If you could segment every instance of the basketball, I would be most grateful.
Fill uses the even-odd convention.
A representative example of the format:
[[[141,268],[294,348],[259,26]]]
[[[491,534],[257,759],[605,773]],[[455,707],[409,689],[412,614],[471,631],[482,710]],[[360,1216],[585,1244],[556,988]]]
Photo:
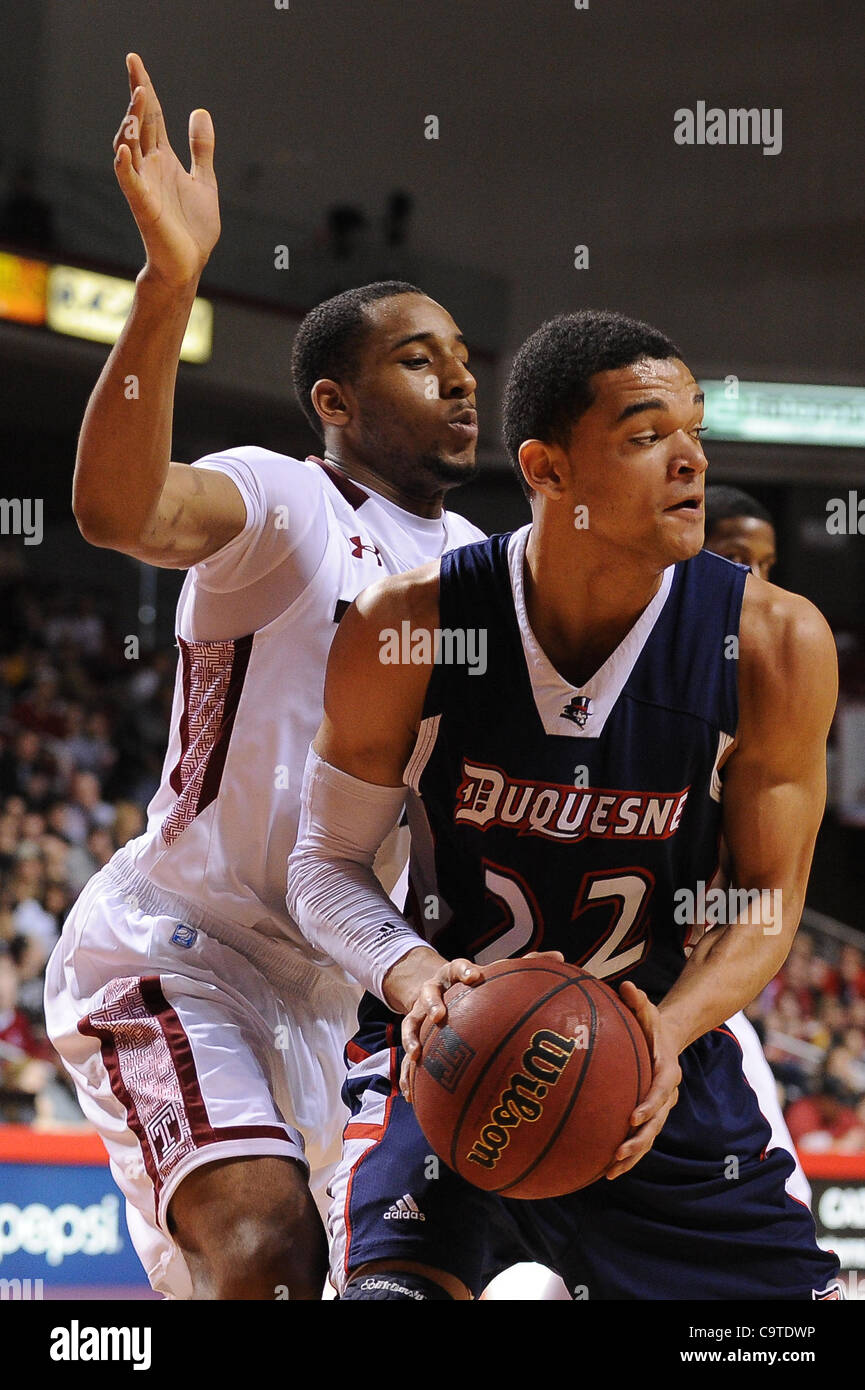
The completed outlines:
[[[434,1152],[465,1180],[488,1192],[521,1199],[551,1198],[575,1191],[599,1179],[629,1132],[629,1115],[649,1090],[652,1071],[647,1045],[639,1023],[612,989],[576,966],[540,959],[500,961],[484,969],[485,979],[479,986],[453,985],[443,995],[449,1013],[443,1027],[426,1020],[421,1029],[422,1053],[412,1075],[413,1104],[418,1121]]]

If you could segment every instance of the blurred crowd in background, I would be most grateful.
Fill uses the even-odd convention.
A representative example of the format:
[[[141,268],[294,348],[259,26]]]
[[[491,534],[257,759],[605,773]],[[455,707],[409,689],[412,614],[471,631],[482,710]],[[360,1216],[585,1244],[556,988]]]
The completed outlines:
[[[783,968],[746,1012],[758,1030],[777,1082],[791,1135],[801,1151],[865,1152],[865,951],[851,943],[830,942],[801,927]]]
[[[129,644],[113,623],[109,597],[32,583],[10,582],[0,593],[0,1122],[66,1126],[84,1122],[73,1092],[45,1036],[42,1009],[43,969],[68,911],[87,880],[119,847],[144,828],[144,808],[158,786],[171,708],[175,655],[169,648],[128,658]],[[759,1032],[778,1083],[791,1133],[801,1150],[865,1151],[865,949],[801,928],[785,967],[747,1011]]]
[[[44,967],[67,914],[85,883],[119,847],[144,828],[144,808],[158,785],[172,700],[174,653],[166,650],[127,659],[128,642],[111,626],[110,605],[89,594],[71,594],[56,585],[35,586],[31,579],[25,584],[14,582],[0,590],[0,1122],[80,1122],[82,1118],[72,1090],[45,1037],[42,1009]]]

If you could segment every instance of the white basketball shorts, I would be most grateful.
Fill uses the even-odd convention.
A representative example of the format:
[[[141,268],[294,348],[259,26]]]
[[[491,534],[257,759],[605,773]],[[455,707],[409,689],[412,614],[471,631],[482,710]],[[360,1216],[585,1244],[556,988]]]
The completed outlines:
[[[48,1032],[75,1084],[82,1110],[104,1140],[114,1178],[125,1197],[130,1236],[154,1289],[171,1298],[190,1298],[192,1288],[188,1267],[167,1226],[168,1202],[184,1177],[199,1166],[225,1158],[271,1155],[297,1160],[308,1172],[313,1193],[325,1203],[324,1187],[340,1152],[342,1127],[348,1115],[338,1093],[344,1076],[343,1047],[356,1027],[356,991],[348,987],[318,991],[314,1001],[281,993],[245,955],[173,916],[147,915],[104,870],[88,883],[70,914],[47,967],[45,1003]]]

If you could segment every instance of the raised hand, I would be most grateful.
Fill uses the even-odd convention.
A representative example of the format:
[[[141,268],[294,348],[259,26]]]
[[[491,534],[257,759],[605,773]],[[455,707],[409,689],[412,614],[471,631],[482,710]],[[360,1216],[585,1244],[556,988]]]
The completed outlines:
[[[133,52],[126,56],[131,99],[114,141],[116,176],[137,223],[147,254],[147,271],[174,288],[186,285],[198,278],[220,234],[218,191],[213,168],[214,130],[209,112],[196,108],[189,117],[190,171],[186,172],[169,143],[160,104],[141,58]]]

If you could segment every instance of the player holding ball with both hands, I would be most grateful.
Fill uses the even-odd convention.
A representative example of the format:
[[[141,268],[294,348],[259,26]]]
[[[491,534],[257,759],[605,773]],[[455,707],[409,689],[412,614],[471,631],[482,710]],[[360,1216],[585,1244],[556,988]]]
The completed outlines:
[[[380,581],[360,595],[341,623],[328,664],[324,719],[307,760],[297,844],[289,866],[289,908],[309,938],[365,985],[344,1095],[351,1110],[330,1210],[331,1276],[343,1300],[475,1298],[503,1268],[535,1260],[558,1273],[572,1292],[591,1299],[808,1300],[840,1297],[837,1259],[817,1246],[811,1212],[785,1190],[794,1160],[776,1147],[742,1071],[741,1050],[724,1022],[760,993],[785,960],[800,918],[825,792],[825,744],[837,693],[834,646],[828,626],[813,605],[703,551],[703,395],[675,345],[659,331],[617,314],[584,311],[545,323],[518,352],[504,398],[505,439],[532,498],[532,525],[458,550],[412,573]],[[564,1197],[522,1201],[479,1190],[432,1158],[406,1093],[424,1019],[446,1022],[443,993],[452,983],[480,984],[486,963],[535,951],[556,953],[614,987],[643,1028],[652,1061],[652,1081],[604,1178]],[[776,906],[716,925],[687,952],[692,925],[679,925],[676,892],[713,882],[722,837],[730,859],[730,884]],[[434,649],[437,631],[483,631],[487,665],[382,661],[382,636],[406,623]],[[400,918],[370,872],[373,856],[406,805],[413,836],[407,916]]]

